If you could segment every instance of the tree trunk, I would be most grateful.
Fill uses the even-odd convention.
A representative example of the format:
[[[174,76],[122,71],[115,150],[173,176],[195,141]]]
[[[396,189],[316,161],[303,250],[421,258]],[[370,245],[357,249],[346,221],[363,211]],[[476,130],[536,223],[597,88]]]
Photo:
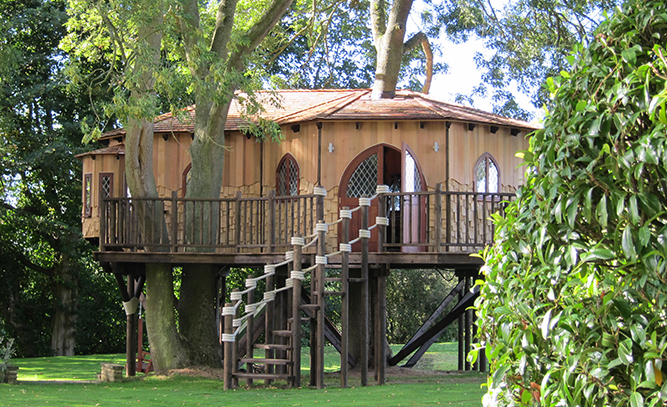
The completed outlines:
[[[216,330],[216,303],[217,275],[215,266],[199,264],[190,264],[183,267],[182,283],[180,292],[179,309],[179,319],[180,331],[187,344],[189,360],[190,364],[222,368],[222,350]]]
[[[147,332],[151,348],[151,356],[155,371],[159,373],[165,373],[172,369],[180,368],[186,365],[187,360],[182,341],[176,329],[174,306],[174,293],[172,269],[169,264],[146,264],[146,320]]]
[[[55,303],[55,310],[52,323],[51,347],[55,356],[74,356],[76,340],[76,326],[78,302],[78,278],[73,272],[70,261],[69,256],[63,255],[63,259],[57,267],[57,274],[59,277],[53,286],[52,290]]]
[[[390,98],[394,97],[404,51],[404,42],[407,18],[411,8],[413,0],[395,0],[385,27],[384,20],[384,2],[380,0],[372,0],[371,5],[372,28],[377,55],[375,79],[371,96],[373,99]]]

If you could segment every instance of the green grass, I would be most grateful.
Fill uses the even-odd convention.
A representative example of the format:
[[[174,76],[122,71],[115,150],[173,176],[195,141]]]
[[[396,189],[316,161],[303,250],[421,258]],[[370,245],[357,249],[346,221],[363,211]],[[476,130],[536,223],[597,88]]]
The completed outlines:
[[[141,374],[136,378],[117,383],[85,383],[96,379],[102,362],[124,363],[124,355],[104,355],[19,359],[13,360],[19,367],[19,385],[0,385],[0,406],[118,406],[122,405],[181,406],[314,406],[322,404],[329,406],[452,406],[479,407],[484,390],[480,386],[486,376],[476,373],[461,374],[455,373],[424,374],[424,370],[415,369],[414,374],[389,370],[387,386],[360,387],[359,373],[349,375],[349,389],[339,389],[339,355],[329,347],[325,355],[326,389],[318,390],[308,388],[308,354],[304,352],[302,368],[302,389],[283,389],[284,382],[275,383],[273,387],[264,388],[261,381],[253,388],[238,388],[232,391],[223,391],[220,377],[192,377],[185,372],[167,377]],[[456,344],[438,344],[433,346],[420,363],[422,368],[427,367],[438,370],[452,370],[456,368]],[[373,382],[373,374],[369,371],[369,381]],[[400,347],[392,347],[395,353]]]

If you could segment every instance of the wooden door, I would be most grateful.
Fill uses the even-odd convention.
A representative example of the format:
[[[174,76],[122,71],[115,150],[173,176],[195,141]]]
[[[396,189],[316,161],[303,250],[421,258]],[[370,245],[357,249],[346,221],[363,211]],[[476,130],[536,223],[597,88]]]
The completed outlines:
[[[400,182],[400,150],[387,144],[380,144],[369,148],[361,153],[351,161],[343,174],[339,188],[339,208],[348,207],[352,209],[358,206],[360,197],[365,196],[370,197],[375,195],[377,184],[388,184]],[[358,237],[358,231],[361,227],[361,211],[355,211],[352,216],[350,224],[350,241]],[[378,214],[378,200],[373,200],[369,209],[369,226],[375,224],[375,219]],[[378,245],[377,231],[372,231],[369,243],[369,251],[377,251]],[[357,251],[362,250],[359,242],[353,245],[352,250]],[[341,237],[342,229],[339,225],[338,233]]]

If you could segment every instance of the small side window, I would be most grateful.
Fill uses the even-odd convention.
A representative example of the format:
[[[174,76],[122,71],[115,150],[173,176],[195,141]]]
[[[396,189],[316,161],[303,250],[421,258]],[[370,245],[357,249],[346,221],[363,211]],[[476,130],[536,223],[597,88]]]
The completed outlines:
[[[485,152],[478,160],[474,168],[475,186],[475,192],[482,193],[498,193],[500,189],[500,177],[499,166],[491,154]]]
[[[85,173],[83,180],[83,217],[91,217],[92,211],[92,173]]]
[[[99,192],[101,197],[106,198],[113,197],[114,175],[113,173],[99,173]]]
[[[277,179],[276,184],[276,190],[277,196],[291,196],[298,195],[299,187],[299,167],[297,161],[292,155],[288,153],[283,157],[278,166],[276,175]]]

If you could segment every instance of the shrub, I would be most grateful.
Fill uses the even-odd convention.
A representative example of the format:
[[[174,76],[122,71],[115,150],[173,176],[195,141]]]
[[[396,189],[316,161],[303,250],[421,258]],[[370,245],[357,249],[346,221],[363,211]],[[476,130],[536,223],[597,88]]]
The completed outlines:
[[[667,211],[667,51],[667,6],[663,0],[629,1],[597,29],[592,43],[578,48],[571,58],[572,71],[548,82],[554,102],[543,129],[536,132],[525,155],[527,184],[517,192],[517,201],[508,208],[506,219],[497,218],[496,244],[484,254],[487,264],[478,307],[481,337],[493,368],[485,403],[495,405],[598,406],[661,406],[667,399],[666,363],[667,326]]]

